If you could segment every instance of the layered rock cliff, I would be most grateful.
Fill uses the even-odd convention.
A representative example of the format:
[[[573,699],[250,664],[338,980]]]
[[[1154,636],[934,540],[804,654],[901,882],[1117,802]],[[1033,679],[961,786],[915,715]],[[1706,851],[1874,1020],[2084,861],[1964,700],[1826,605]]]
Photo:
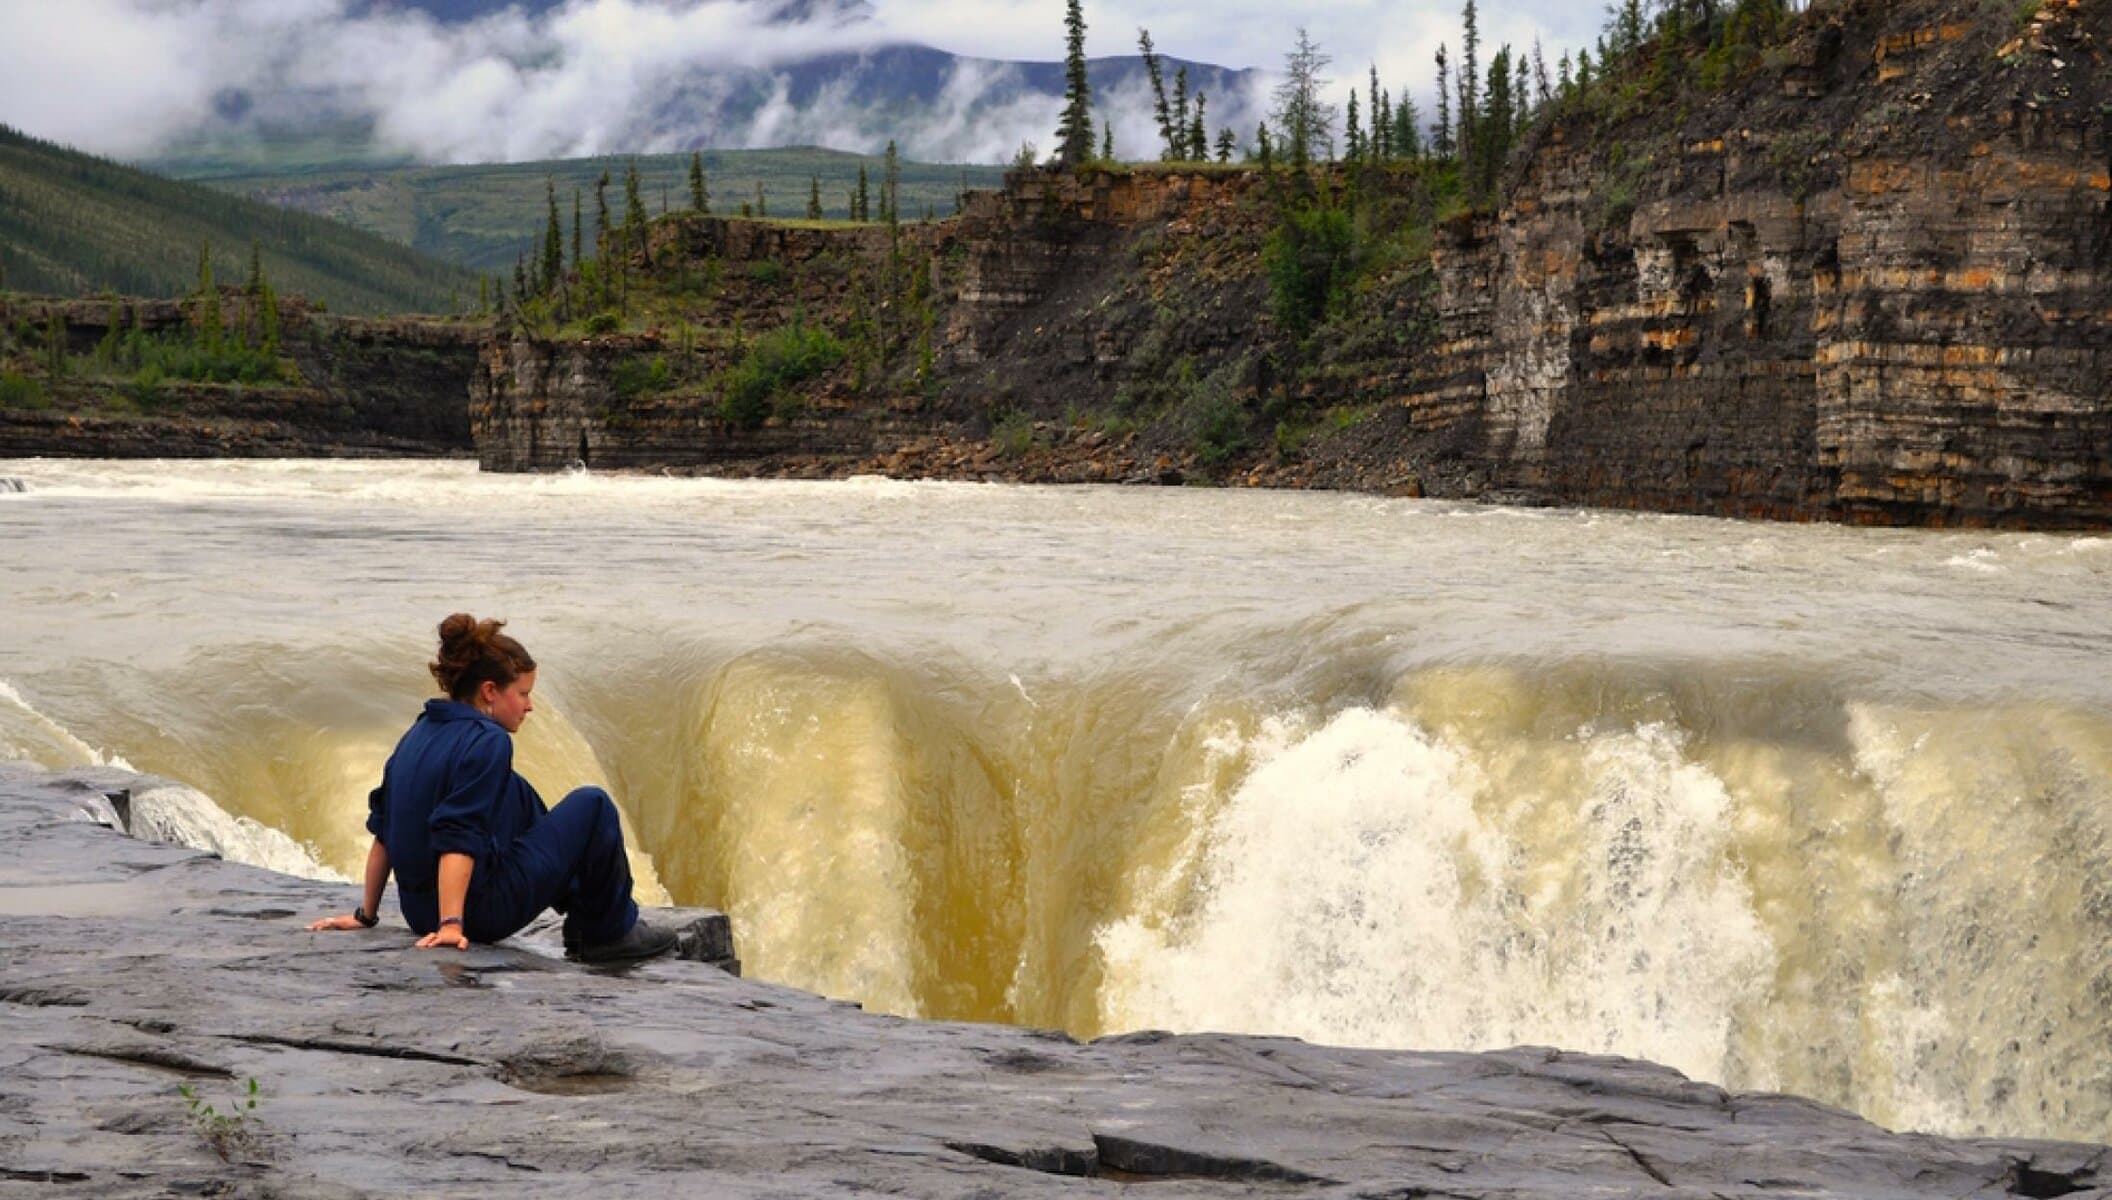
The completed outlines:
[[[2112,516],[2112,257],[2105,48],[2112,17],[2104,5],[2053,4],[2014,34],[2014,14],[1925,3],[1837,5],[1782,50],[1783,67],[1697,106],[1660,135],[1649,115],[1608,130],[1556,124],[1533,149],[1501,216],[1456,226],[1437,254],[1445,351],[1433,381],[1403,398],[1433,428],[1457,420],[1473,429],[1492,480],[1569,501],[1676,510],[1911,523],[2105,524]],[[1636,188],[1632,215],[1608,220],[1612,191]]]
[[[727,471],[1238,482],[1876,523],[2103,527],[2112,523],[2112,63],[2112,8],[2068,0],[2023,15],[2007,5],[1848,0],[1814,7],[1785,38],[1711,90],[1670,50],[1645,59],[1651,90],[1604,88],[1553,108],[1512,158],[1499,207],[1475,212],[1447,199],[1426,168],[1337,168],[1302,182],[1247,169],[1027,172],[941,225],[801,231],[697,218],[661,224],[650,273],[711,272],[678,319],[625,340],[518,339],[488,348],[472,399],[480,456],[490,469],[548,469],[572,462]],[[1294,336],[1273,313],[1261,249],[1290,193],[1304,187],[1356,212],[1371,246],[1355,280],[1310,338]],[[857,367],[839,366],[753,429],[720,419],[722,382],[748,334],[796,315],[874,348]],[[664,388],[615,394],[622,364],[669,353],[679,340],[699,365]]]
[[[32,405],[0,403],[0,456],[193,457],[423,456],[467,454],[472,449],[466,399],[480,344],[490,336],[487,323],[416,318],[356,318],[323,313],[294,298],[281,302],[281,354],[292,365],[293,381],[233,385],[158,377],[150,383],[77,370],[54,380],[47,369],[35,374],[40,401]],[[188,335],[196,327],[196,301],[145,299],[66,300],[0,296],[0,321],[40,367],[53,326],[62,333],[68,353],[85,361],[104,340],[114,319],[149,336]],[[250,319],[244,293],[227,288],[222,297],[225,320],[237,328]]]

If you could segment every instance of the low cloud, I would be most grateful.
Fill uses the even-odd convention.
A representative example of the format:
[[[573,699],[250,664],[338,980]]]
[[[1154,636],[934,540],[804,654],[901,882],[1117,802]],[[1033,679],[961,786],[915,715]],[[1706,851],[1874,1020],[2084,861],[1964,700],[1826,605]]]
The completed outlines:
[[[1050,150],[1061,101],[1025,86],[1019,68],[994,58],[1058,58],[1062,28],[1047,0],[843,7],[809,3],[795,22],[768,0],[572,0],[539,13],[508,6],[472,21],[444,24],[414,9],[341,0],[70,0],[11,13],[9,36],[0,42],[0,119],[38,135],[120,157],[151,157],[186,139],[292,127],[370,128],[376,152],[431,162],[511,161],[610,153],[804,144],[873,153],[893,137],[907,156],[930,161],[1006,161],[1027,141]],[[1155,33],[1162,53],[1203,60],[1273,64],[1250,45],[1266,28],[1280,45],[1295,37],[1278,8],[1235,2],[1208,11],[1167,12]],[[1429,49],[1456,29],[1456,16],[1401,11],[1389,15],[1394,41],[1363,36],[1353,54],[1334,46],[1339,91],[1363,82],[1367,60],[1380,66],[1386,87],[1424,89]],[[929,105],[876,106],[855,73],[861,57],[910,42],[984,56],[954,62]],[[1140,85],[1100,96],[1097,113],[1112,114],[1120,154],[1149,158],[1158,141]],[[1232,95],[1211,96],[1211,132],[1230,124],[1246,142],[1266,108],[1266,81],[1248,75]],[[1088,5],[1093,54],[1132,54],[1136,27],[1118,7]],[[818,85],[797,66],[819,56],[844,56],[850,68]],[[1488,42],[1529,40],[1540,25],[1516,19],[1489,30]],[[1352,3],[1311,13],[1324,48],[1327,23],[1358,17]],[[1208,30],[1247,42],[1205,45]]]

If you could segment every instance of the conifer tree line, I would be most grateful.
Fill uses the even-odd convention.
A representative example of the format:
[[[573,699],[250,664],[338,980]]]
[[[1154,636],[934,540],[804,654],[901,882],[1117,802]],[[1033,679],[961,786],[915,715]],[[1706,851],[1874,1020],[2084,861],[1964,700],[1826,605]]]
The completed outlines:
[[[1539,41],[1524,49],[1504,44],[1485,57],[1478,0],[1465,0],[1456,52],[1449,40],[1435,51],[1434,112],[1427,126],[1409,87],[1389,88],[1371,64],[1366,87],[1352,88],[1340,109],[1328,99],[1330,56],[1300,27],[1264,122],[1256,129],[1247,160],[1301,166],[1329,160],[1365,164],[1428,160],[1455,165],[1471,194],[1485,197],[1494,191],[1505,158],[1534,119],[1551,106],[1573,101],[1611,73],[1634,69],[1653,39],[1725,54],[1766,44],[1808,0],[1616,0],[1607,7],[1607,23],[1595,46],[1562,53],[1552,67]],[[1207,95],[1191,86],[1187,66],[1176,68],[1170,81],[1148,28],[1139,30],[1137,42],[1160,143],[1158,158],[1168,162],[1229,161],[1243,149],[1240,136],[1228,126],[1210,134]],[[1075,166],[1094,157],[1092,95],[1087,77],[1081,0],[1066,0],[1065,97],[1052,166]],[[1101,116],[1098,158],[1114,159],[1112,122]]]

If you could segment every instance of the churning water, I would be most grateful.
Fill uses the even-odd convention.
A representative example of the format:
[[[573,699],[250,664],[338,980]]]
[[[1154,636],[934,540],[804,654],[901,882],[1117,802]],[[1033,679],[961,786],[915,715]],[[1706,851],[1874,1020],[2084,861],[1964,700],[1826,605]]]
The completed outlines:
[[[1887,1125],[2112,1139],[2112,539],[1749,525],[1685,518],[1479,508],[1334,495],[477,475],[467,464],[80,463],[0,462],[24,490],[0,496],[0,754],[58,766],[111,757],[184,783],[154,809],[186,835],[280,867],[356,872],[366,789],[426,692],[432,626],[454,608],[507,617],[545,666],[518,761],[547,797],[595,781],[619,796],[654,879],[676,900],[728,908],[751,972],[903,1014],[1016,1021],[1090,1034],[1143,1027],[1264,1031],[1341,1042],[1450,1049],[1538,1043],[1648,1057],[1733,1087],[1788,1089],[1854,1107]]]

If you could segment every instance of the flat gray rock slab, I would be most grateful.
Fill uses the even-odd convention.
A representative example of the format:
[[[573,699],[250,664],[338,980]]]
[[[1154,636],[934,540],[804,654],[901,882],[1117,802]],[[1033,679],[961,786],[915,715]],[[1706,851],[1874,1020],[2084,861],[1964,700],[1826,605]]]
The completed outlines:
[[[864,1192],[944,1198],[1087,1195],[1389,1197],[2110,1197],[2106,1146],[1893,1135],[1845,1112],[1786,1096],[1731,1094],[1649,1063],[1531,1048],[1481,1054],[1336,1049],[1269,1037],[1133,1034],[1085,1044],[1029,1029],[898,1020],[689,960],[604,970],[569,964],[538,943],[422,952],[393,916],[372,933],[307,934],[305,921],[344,906],[349,892],[123,836],[104,794],[136,781],[112,771],[45,775],[0,766],[0,1195],[114,1197],[180,1195],[832,1196]],[[217,1126],[191,1111],[182,1087],[225,1116]],[[258,1081],[258,1107],[242,1108],[249,1079]]]

